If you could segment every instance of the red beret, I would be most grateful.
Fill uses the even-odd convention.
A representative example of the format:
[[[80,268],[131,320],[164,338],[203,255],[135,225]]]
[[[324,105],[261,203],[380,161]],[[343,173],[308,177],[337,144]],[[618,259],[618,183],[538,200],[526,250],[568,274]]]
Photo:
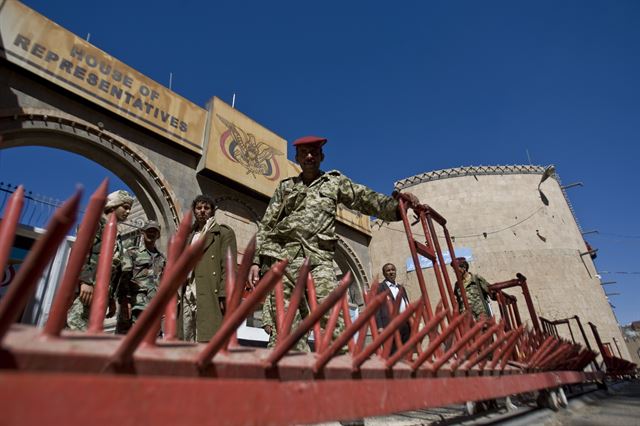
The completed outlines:
[[[320,137],[316,136],[306,136],[295,140],[293,143],[293,146],[296,146],[308,144],[320,144],[320,146],[324,145],[327,141],[327,139],[325,138]]]

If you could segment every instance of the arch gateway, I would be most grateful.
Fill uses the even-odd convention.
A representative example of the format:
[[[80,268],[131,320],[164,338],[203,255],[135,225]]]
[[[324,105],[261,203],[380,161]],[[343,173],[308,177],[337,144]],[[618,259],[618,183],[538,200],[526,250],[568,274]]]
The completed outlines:
[[[18,1],[6,0],[0,2],[0,149],[30,146],[52,147],[79,154],[109,169],[133,190],[147,218],[157,220],[171,234],[195,195],[202,193],[211,195],[218,203],[217,218],[236,230],[240,260],[247,244],[257,229],[257,225],[278,182],[299,172],[298,166],[287,160],[287,141],[214,96],[203,109],[61,27]],[[369,285],[371,270],[368,246],[371,236],[368,217],[360,216],[346,209],[339,209],[337,229],[340,239],[336,260],[337,274],[351,271],[357,284],[352,293],[354,302],[362,303],[362,288]]]

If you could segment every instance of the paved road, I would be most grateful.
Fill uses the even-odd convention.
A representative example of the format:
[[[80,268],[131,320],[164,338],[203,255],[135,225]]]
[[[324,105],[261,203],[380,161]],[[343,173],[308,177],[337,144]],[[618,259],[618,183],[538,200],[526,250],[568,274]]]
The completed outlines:
[[[485,425],[522,426],[536,425],[545,426],[598,426],[602,425],[625,426],[640,426],[640,381],[611,384],[608,391],[593,391],[569,399],[569,407],[555,412],[550,409],[538,409],[534,399],[524,397],[514,400],[519,409],[509,412],[501,405],[499,409],[474,416],[465,416],[464,406],[454,406],[432,409],[418,410],[378,417],[365,418],[362,423],[353,422],[365,426],[447,426],[452,425],[475,426]],[[314,426],[340,426],[340,422],[328,422]]]
[[[570,401],[568,409],[560,411],[542,424],[546,426],[586,426],[597,425],[634,426],[640,425],[640,381],[624,382],[610,387],[607,393],[599,392]]]

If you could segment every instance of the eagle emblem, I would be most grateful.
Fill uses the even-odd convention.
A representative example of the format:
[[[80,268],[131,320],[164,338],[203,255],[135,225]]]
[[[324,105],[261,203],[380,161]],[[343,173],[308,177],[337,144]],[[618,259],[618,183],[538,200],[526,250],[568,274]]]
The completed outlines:
[[[243,166],[248,174],[255,178],[259,175],[265,177],[270,180],[275,180],[279,178],[279,166],[274,156],[282,155],[281,152],[261,141],[256,139],[254,134],[246,132],[241,128],[217,114],[216,115],[226,127],[228,131],[222,133],[220,140],[220,144],[224,153],[230,160],[238,163]]]

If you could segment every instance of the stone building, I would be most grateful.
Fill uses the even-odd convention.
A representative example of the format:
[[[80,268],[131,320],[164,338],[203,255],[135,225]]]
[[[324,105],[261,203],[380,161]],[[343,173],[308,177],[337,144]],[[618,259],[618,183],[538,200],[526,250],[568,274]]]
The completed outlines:
[[[578,315],[585,327],[592,347],[598,349],[587,327],[587,321],[596,324],[603,341],[621,341],[622,337],[615,317],[604,293],[594,264],[570,205],[556,175],[540,183],[544,168],[537,166],[481,166],[456,168],[425,173],[396,182],[397,189],[410,191],[447,219],[447,227],[453,240],[457,257],[462,254],[469,258],[471,270],[483,276],[491,283],[512,280],[519,271],[526,277],[537,314],[551,321]],[[407,271],[407,260],[411,258],[406,241],[397,236],[405,233],[401,223],[383,223],[378,221],[373,224],[373,236],[370,248],[372,264],[377,271],[385,262],[394,262],[398,267],[398,278],[408,284],[411,297],[419,297],[419,292],[415,272]],[[429,294],[437,295],[437,288],[429,268],[425,270]],[[528,318],[523,298],[515,291],[522,316]],[[578,330],[574,328],[573,333],[578,343],[583,340]],[[569,339],[569,331],[559,328],[560,332]],[[412,229],[417,236],[420,230],[416,224]],[[623,356],[629,360],[629,354],[623,352]],[[499,311],[494,303],[494,312]]]
[[[298,173],[297,166],[287,159],[288,141],[214,96],[204,108],[187,100],[17,1],[3,1],[0,14],[0,149],[14,149],[27,146],[51,147],[76,153],[101,165],[115,174],[134,192],[137,201],[130,221],[132,225],[121,230],[134,236],[135,230],[146,218],[158,221],[164,229],[160,246],[164,247],[170,234],[174,232],[184,212],[199,193],[210,194],[219,206],[216,214],[219,222],[230,225],[236,231],[240,261],[248,243],[257,230],[257,225],[279,180]],[[355,279],[352,295],[354,304],[362,303],[361,289],[368,285],[369,245],[370,236],[369,219],[340,208],[337,229],[339,237],[336,266],[340,273],[351,271]]]

